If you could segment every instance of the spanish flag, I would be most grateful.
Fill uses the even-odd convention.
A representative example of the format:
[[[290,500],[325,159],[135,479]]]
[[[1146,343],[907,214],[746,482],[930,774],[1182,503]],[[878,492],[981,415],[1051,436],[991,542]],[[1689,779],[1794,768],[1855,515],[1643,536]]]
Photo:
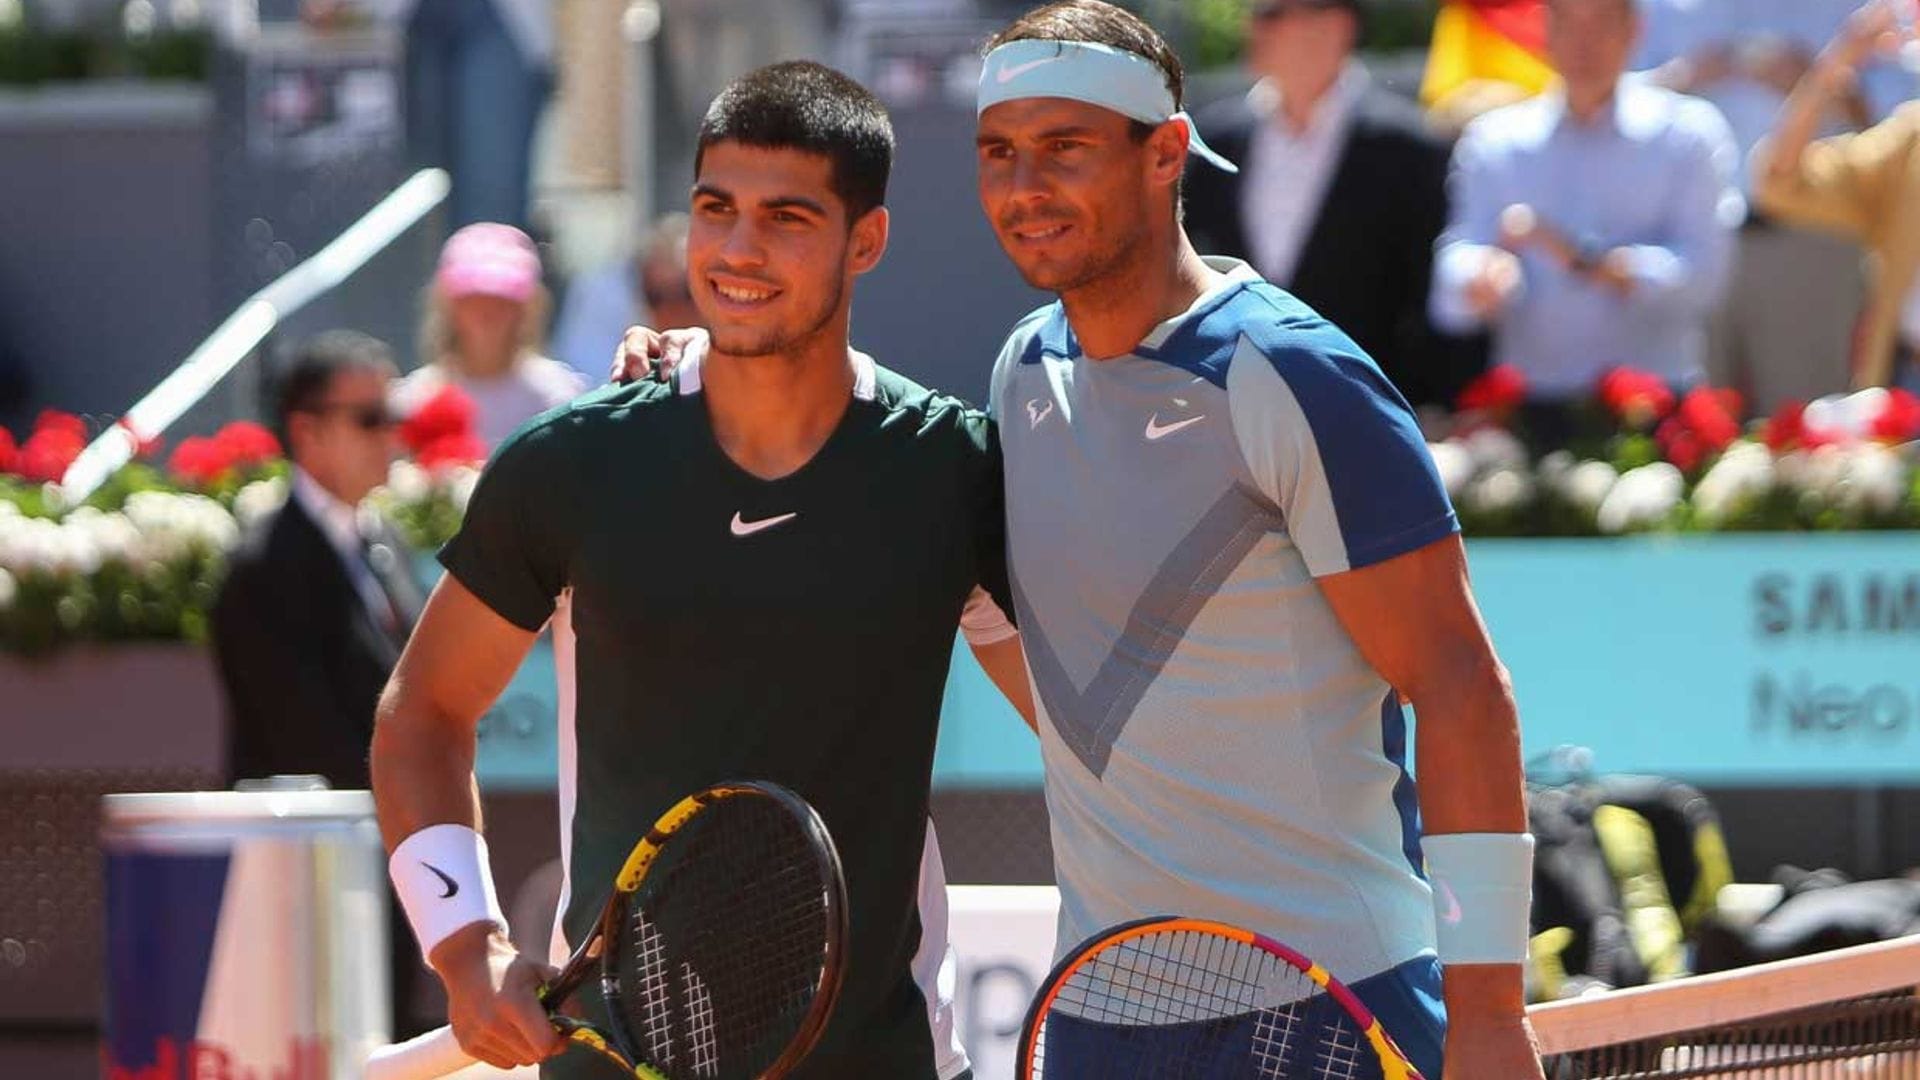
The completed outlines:
[[[1546,0],[1444,0],[1437,18],[1421,92],[1421,100],[1430,108],[1442,106],[1448,97],[1481,82],[1509,83],[1531,94],[1544,89],[1554,76],[1545,58]]]

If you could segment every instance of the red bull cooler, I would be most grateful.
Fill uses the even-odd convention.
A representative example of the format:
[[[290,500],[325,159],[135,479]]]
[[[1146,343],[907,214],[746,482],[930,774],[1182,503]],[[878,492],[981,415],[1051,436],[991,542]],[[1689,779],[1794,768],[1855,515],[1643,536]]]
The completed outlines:
[[[104,854],[107,970],[102,1075],[107,1080],[351,1080],[368,1050],[389,1041],[390,987],[385,862],[369,792],[322,790],[107,795],[103,805],[101,847]]]

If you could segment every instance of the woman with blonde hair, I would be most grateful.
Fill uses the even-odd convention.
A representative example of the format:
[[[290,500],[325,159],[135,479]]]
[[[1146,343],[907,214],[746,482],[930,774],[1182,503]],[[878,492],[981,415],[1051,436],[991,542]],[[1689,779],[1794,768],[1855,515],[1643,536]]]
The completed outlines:
[[[397,410],[407,416],[449,386],[459,387],[474,404],[476,432],[490,451],[528,419],[572,399],[588,387],[585,376],[540,353],[550,300],[542,284],[539,255],[531,239],[517,228],[499,223],[477,223],[458,230],[444,245],[426,300],[419,339],[424,365],[402,380],[395,394]]]

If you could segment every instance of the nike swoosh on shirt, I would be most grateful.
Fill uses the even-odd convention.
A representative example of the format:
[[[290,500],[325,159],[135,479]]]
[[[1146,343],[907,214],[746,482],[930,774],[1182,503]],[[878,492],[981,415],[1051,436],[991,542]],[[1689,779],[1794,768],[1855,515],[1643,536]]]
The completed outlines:
[[[447,889],[439,898],[450,899],[458,893],[459,889],[457,882],[444,872],[431,864],[422,861],[421,865],[438,877]]]
[[[731,522],[730,529],[733,536],[744,537],[753,535],[792,520],[798,516],[797,511],[751,522],[745,521],[737,511]]]
[[[996,79],[1000,85],[1005,85],[1024,74],[1040,67],[1060,61],[1063,56],[1052,56],[1016,65],[1004,67],[997,72]]]
[[[1145,438],[1150,441],[1156,441],[1200,422],[1207,418],[1204,414],[1164,425],[1160,424],[1156,413],[1150,419],[1145,430]]]

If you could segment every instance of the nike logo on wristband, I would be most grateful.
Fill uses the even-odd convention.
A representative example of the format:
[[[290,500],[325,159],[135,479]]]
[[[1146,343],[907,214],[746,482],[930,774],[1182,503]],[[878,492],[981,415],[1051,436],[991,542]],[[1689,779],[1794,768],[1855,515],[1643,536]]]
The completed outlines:
[[[447,889],[439,898],[443,899],[452,899],[459,891],[458,883],[447,874],[431,864],[422,861],[421,865],[438,877]]]

